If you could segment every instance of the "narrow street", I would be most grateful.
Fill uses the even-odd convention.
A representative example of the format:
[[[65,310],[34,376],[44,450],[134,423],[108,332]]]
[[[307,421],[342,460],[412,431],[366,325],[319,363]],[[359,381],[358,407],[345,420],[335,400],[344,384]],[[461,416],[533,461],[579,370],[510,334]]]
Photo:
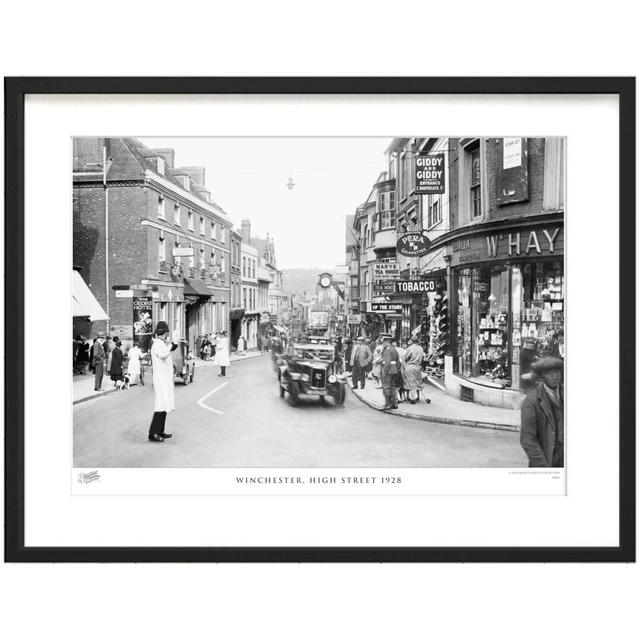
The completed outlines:
[[[167,417],[167,429],[174,437],[160,444],[147,441],[147,431],[153,411],[154,396],[151,384],[87,401],[74,407],[74,467],[205,467],[526,467],[517,433],[469,428],[418,421],[375,411],[361,402],[348,390],[344,407],[335,407],[332,398],[323,403],[316,398],[303,398],[295,409],[279,396],[277,380],[268,355],[233,362],[226,378],[218,378],[219,367],[198,366],[194,383],[185,387],[178,384],[175,390],[176,410]]]

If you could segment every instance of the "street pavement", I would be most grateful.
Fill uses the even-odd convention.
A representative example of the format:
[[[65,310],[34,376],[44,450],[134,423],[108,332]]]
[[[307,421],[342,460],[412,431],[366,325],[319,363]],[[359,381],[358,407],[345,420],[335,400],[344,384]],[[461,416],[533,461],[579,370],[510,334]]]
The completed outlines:
[[[269,467],[524,467],[527,463],[518,441],[518,433],[420,421],[377,411],[362,403],[348,390],[344,406],[336,407],[330,397],[323,404],[316,398],[301,397],[299,406],[293,407],[279,396],[279,388],[269,355],[232,361],[225,378],[218,377],[219,367],[199,367],[194,383],[186,386],[177,384],[175,389],[176,411],[168,414],[166,430],[174,436],[161,444],[148,441],[147,434],[153,411],[153,389],[151,384],[94,398],[74,405],[74,466],[83,468],[134,467],[150,468]]]

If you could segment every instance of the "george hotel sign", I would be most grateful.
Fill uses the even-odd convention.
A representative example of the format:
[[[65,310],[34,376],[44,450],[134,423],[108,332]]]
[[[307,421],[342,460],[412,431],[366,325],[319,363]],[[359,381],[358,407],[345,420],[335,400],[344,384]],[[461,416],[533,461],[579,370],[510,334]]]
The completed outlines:
[[[457,266],[479,262],[498,260],[538,257],[563,256],[564,250],[564,237],[563,226],[550,226],[531,229],[521,229],[508,232],[500,232],[456,240],[448,245],[451,258],[451,266]]]

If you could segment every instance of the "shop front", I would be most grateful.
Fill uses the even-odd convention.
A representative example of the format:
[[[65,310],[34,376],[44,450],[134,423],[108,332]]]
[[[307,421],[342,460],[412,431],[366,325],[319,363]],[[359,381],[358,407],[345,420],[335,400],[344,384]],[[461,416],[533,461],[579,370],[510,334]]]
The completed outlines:
[[[448,243],[446,252],[450,258],[452,289],[450,304],[452,323],[451,356],[445,359],[445,384],[447,393],[466,400],[497,407],[518,408],[525,393],[532,388],[531,364],[540,358],[551,355],[564,358],[565,277],[564,272],[564,232],[562,218],[551,220],[546,218],[532,222],[511,223],[505,228],[492,227],[483,231],[465,229],[467,233]]]

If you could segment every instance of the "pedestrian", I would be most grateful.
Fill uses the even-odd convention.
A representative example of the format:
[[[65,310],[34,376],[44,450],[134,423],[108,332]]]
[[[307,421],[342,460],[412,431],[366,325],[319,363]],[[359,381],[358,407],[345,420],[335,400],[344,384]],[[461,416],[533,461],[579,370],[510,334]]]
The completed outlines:
[[[554,357],[547,357],[532,364],[532,370],[543,379],[538,387],[526,396],[521,407],[521,421],[520,442],[529,459],[529,467],[564,467],[564,402],[562,380],[564,364],[561,359]]]
[[[345,372],[350,373],[352,369],[351,360],[351,356],[353,348],[352,341],[350,337],[345,340],[345,349],[344,354]]]
[[[365,344],[364,337],[360,336],[356,340],[356,345],[353,350],[351,355],[352,377],[352,384],[354,389],[358,388],[359,383],[361,389],[365,389],[366,372],[366,368],[371,362],[373,356],[369,347]]]
[[[375,389],[382,389],[381,376],[382,354],[383,348],[382,333],[376,340],[373,355],[372,369],[371,372],[372,377],[375,381]]]
[[[226,331],[222,331],[216,342],[216,352],[215,361],[220,367],[220,372],[217,377],[226,377],[226,368],[230,365],[229,356],[229,350],[228,341],[226,335]]]
[[[403,385],[406,391],[410,403],[414,404],[420,399],[420,392],[423,388],[422,373],[422,363],[425,358],[424,350],[419,343],[419,337],[415,334],[411,339],[411,344],[404,353],[404,381]],[[430,403],[430,398],[425,397],[425,402]]]
[[[80,343],[76,354],[76,368],[79,373],[83,375],[87,374],[87,370],[89,363],[89,351],[90,347],[85,337],[81,335],[77,335],[76,338]]]
[[[391,343],[391,334],[381,334],[382,346],[380,378],[385,400],[384,406],[379,410],[398,409],[396,393],[396,389],[399,385],[398,376],[400,372],[400,363],[398,353],[396,349]]]
[[[245,355],[246,348],[247,344],[246,339],[242,336],[240,336],[238,340],[237,347],[237,351],[238,355]]]
[[[396,349],[398,353],[399,357],[400,365],[400,373],[399,380],[401,383],[398,388],[398,403],[404,402],[406,395],[406,391],[404,386],[405,366],[405,352],[407,347],[407,343],[403,340],[399,345],[397,340],[393,340],[392,344]]]
[[[112,358],[112,352],[114,344],[111,336],[107,336],[105,341],[103,345],[105,353],[106,369],[107,375],[110,375],[111,364]]]
[[[102,382],[104,371],[104,367],[106,355],[104,349],[103,344],[105,340],[105,336],[104,332],[98,332],[96,339],[94,342],[93,347],[92,365],[94,369],[95,374],[94,391],[102,391]]]
[[[114,387],[117,387],[117,383],[123,379],[123,356],[121,348],[121,340],[116,336],[113,341],[113,348],[111,352],[111,358],[110,375],[111,379],[114,383]]]
[[[127,373],[129,376],[129,384],[134,385],[140,383],[141,369],[141,359],[143,356],[142,351],[139,346],[139,342],[135,338],[133,345],[129,350],[128,355],[128,362]]]
[[[155,442],[162,442],[166,439],[172,437],[172,433],[166,433],[165,428],[167,412],[175,410],[174,393],[174,374],[172,353],[177,348],[177,344],[171,340],[167,323],[161,320],[157,324],[151,350],[152,372],[154,391],[154,414],[149,429],[148,440]]]
[[[367,365],[365,368],[365,372],[366,378],[371,379],[373,378],[372,374],[373,366],[373,352],[375,347],[375,343],[371,338],[365,337],[364,341],[367,348],[371,351],[372,355],[371,361]]]

